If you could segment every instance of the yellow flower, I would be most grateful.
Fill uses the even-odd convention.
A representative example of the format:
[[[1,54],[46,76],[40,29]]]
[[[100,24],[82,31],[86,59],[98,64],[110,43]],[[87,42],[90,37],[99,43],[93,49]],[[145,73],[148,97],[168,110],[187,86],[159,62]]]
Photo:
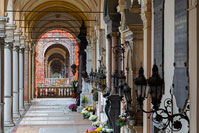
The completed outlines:
[[[93,107],[91,107],[91,110],[93,110]]]
[[[90,111],[91,108],[89,106],[88,110]]]
[[[100,126],[99,128],[95,129],[95,131],[101,131],[102,129]]]

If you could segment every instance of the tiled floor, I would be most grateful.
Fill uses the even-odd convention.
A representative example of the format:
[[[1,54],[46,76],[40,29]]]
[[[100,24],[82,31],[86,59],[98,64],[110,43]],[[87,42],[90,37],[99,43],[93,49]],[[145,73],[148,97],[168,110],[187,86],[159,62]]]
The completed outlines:
[[[74,99],[69,98],[65,99],[57,99],[53,98],[55,99],[35,99],[32,103],[32,105],[27,112],[21,121],[18,126],[17,126],[13,129],[12,133],[63,133],[85,133],[85,131],[91,127],[91,125],[90,121],[82,119],[82,115],[80,113],[69,111],[68,107],[70,104],[75,102]]]

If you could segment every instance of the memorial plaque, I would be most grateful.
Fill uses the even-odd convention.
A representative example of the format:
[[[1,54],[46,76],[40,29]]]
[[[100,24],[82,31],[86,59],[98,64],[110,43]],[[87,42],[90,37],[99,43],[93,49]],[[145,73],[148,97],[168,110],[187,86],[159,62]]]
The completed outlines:
[[[175,0],[175,54],[174,61],[175,61],[174,65],[175,67],[173,81],[174,89],[174,93],[176,100],[176,101],[178,108],[182,110],[184,108],[186,101],[188,97],[188,72],[187,65],[188,67],[187,57],[188,53],[187,45],[188,47],[187,32],[188,32],[187,27],[187,0]]]
[[[164,58],[163,54],[164,56],[164,46],[163,42],[164,42],[163,38],[164,34],[162,33],[164,33],[163,29],[164,24],[163,20],[164,22],[163,16],[164,18],[163,11],[163,0],[155,0],[154,3],[154,56],[155,62],[158,67],[160,77],[164,77],[163,74]]]

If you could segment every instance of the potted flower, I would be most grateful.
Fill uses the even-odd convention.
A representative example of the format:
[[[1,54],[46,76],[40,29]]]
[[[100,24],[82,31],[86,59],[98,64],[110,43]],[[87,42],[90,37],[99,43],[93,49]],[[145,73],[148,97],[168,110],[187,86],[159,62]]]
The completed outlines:
[[[70,104],[69,107],[69,109],[73,110],[71,111],[76,111],[77,109],[77,105],[75,104]]]
[[[95,121],[97,120],[98,116],[96,115],[91,115],[89,118],[89,120],[94,122]]]
[[[83,96],[81,102],[85,108],[85,105],[88,101],[87,97],[85,96]]]

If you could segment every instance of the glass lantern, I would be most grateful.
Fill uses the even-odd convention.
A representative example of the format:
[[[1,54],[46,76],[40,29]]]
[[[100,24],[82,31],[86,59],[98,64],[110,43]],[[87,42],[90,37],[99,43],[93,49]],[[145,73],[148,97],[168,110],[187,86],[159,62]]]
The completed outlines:
[[[154,108],[158,108],[160,105],[163,93],[163,86],[164,82],[163,79],[161,79],[158,73],[158,68],[156,64],[154,64],[153,67],[152,72],[152,76],[148,79],[148,83],[150,88],[151,100],[152,103]]]
[[[142,105],[144,100],[147,96],[147,91],[148,93],[147,88],[147,81],[145,77],[144,76],[144,71],[142,67],[141,66],[139,70],[139,74],[138,77],[135,79],[134,84],[135,82],[136,91],[136,95],[137,101],[138,101],[140,105]]]
[[[131,89],[125,82],[124,87],[123,89],[124,93],[127,103],[131,104],[132,99],[131,94]]]

